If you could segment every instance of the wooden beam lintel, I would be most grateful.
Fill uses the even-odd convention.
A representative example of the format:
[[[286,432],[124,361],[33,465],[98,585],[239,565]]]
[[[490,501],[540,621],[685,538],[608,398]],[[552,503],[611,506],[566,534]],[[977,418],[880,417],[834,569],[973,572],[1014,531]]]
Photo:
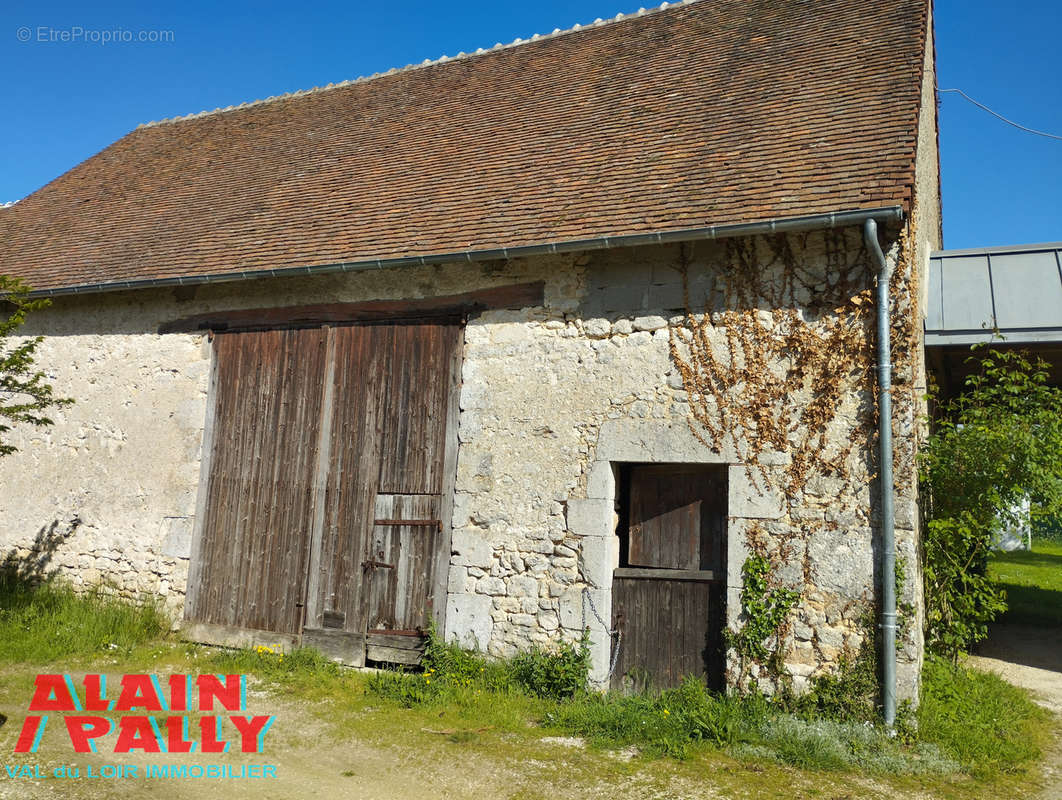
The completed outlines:
[[[328,324],[348,324],[362,322],[388,322],[454,318],[489,309],[515,309],[541,306],[544,301],[544,282],[537,282],[507,285],[446,296],[312,305],[223,311],[194,315],[167,322],[159,326],[159,334],[174,333],[217,332],[264,329],[283,327],[311,327]]]

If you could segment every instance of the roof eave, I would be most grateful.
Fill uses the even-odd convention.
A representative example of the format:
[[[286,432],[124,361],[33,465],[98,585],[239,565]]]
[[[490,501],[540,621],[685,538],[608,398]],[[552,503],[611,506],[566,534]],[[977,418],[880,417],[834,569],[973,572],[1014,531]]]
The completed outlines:
[[[83,284],[31,291],[30,297],[50,297],[167,287],[187,286],[268,278],[291,277],[466,261],[471,262],[637,246],[838,228],[861,225],[869,218],[884,223],[901,223],[904,217],[903,207],[898,205],[861,209],[779,218],[756,222],[727,224],[694,228],[599,237],[520,246],[323,264],[200,275]]]

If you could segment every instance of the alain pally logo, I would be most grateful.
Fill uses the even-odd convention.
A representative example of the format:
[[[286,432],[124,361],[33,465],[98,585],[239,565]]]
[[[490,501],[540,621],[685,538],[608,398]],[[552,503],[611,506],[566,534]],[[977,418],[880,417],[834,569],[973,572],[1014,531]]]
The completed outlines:
[[[176,675],[130,674],[121,676],[117,693],[109,695],[106,674],[86,674],[78,685],[69,674],[41,674],[36,676],[34,693],[13,751],[18,754],[37,753],[46,730],[58,726],[75,753],[99,753],[105,738],[116,732],[110,752],[117,754],[188,754],[263,753],[265,737],[276,717],[243,713],[247,711],[246,675]],[[223,764],[163,765],[147,764],[143,774],[147,777],[276,777],[276,765],[246,765],[235,768]],[[137,765],[109,765],[103,768],[86,766],[86,777],[137,777]],[[6,777],[45,777],[37,765],[5,766]],[[81,773],[77,767],[60,767],[53,777],[78,777]],[[113,774],[99,773],[109,768]]]

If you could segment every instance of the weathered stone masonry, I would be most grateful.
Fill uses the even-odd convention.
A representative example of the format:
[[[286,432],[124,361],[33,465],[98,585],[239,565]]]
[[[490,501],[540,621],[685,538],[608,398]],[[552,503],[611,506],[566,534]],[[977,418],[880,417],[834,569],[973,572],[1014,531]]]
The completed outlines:
[[[607,622],[610,618],[611,572],[617,561],[615,464],[673,462],[729,464],[728,622],[738,626],[740,574],[750,529],[788,546],[777,548],[780,578],[804,592],[785,641],[786,663],[797,688],[860,642],[862,615],[875,593],[876,529],[871,525],[873,450],[859,445],[850,454],[851,485],[825,475],[812,477],[799,498],[757,491],[733,447],[710,451],[690,432],[686,391],[669,355],[669,325],[682,324],[684,299],[676,246],[660,246],[485,264],[463,264],[202,287],[190,297],[163,290],[62,299],[36,317],[27,333],[48,335],[39,357],[59,391],[78,402],[57,415],[55,427],[22,432],[19,453],[0,462],[3,491],[0,552],[27,556],[35,543],[55,551],[50,563],[82,586],[106,580],[128,594],[160,594],[176,617],[182,608],[198,487],[211,351],[206,335],[156,335],[160,322],[213,310],[440,295],[533,280],[545,280],[545,302],[540,308],[485,312],[468,320],[464,344],[456,490],[446,628],[449,636],[504,656],[531,644],[578,638],[584,622],[584,587]],[[898,474],[898,547],[909,564],[917,563],[913,471]],[[712,297],[713,273],[706,265],[725,258],[722,244],[700,243],[692,251],[690,299]],[[916,682],[920,596],[909,583],[903,596],[916,613],[900,659],[901,695],[910,694]],[[855,392],[846,398],[828,439],[843,442],[858,434],[874,400]],[[588,613],[596,678],[607,668],[609,637]],[[807,264],[828,274],[817,235],[792,239]],[[785,468],[786,453],[765,453],[761,461],[768,471]],[[913,417],[898,425],[900,438],[916,435]],[[807,522],[823,523],[809,536],[789,536]]]

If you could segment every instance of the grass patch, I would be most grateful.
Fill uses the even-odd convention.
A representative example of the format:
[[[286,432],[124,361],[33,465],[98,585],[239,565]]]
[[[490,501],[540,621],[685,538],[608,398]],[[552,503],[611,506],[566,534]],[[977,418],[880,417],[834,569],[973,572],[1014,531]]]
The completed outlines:
[[[235,649],[202,648],[201,670],[226,674],[249,674],[285,691],[297,693],[303,698],[317,700],[349,692],[354,688],[353,673],[328,659],[316,649],[307,647],[297,648],[287,653],[270,647],[260,646],[251,648]]]
[[[64,658],[86,656],[108,651],[129,652],[134,648],[157,639],[169,630],[169,621],[156,603],[146,600],[140,603],[133,603],[116,595],[114,591],[104,586],[79,594],[70,587],[52,579],[33,585],[5,572],[0,572],[0,661],[48,663]]]
[[[941,752],[954,759],[964,771],[979,778],[1022,770],[1040,758],[1051,731],[1051,718],[1048,712],[1032,702],[1026,692],[1008,683],[995,674],[981,672],[938,659],[928,659],[923,670],[922,700],[917,713],[919,740],[939,746]]]
[[[566,704],[557,704],[544,715],[542,723],[561,732],[584,737],[597,746],[610,747],[636,746],[646,755],[667,755],[683,758],[689,757],[694,747],[702,743],[719,748],[746,739],[757,726],[766,710],[766,703],[757,703],[710,693],[698,680],[687,680],[681,687],[656,694],[642,694],[630,696],[585,694]]]
[[[131,672],[159,670],[249,674],[280,695],[311,704],[339,736],[355,734],[368,741],[438,743],[489,754],[512,751],[516,756],[544,735],[578,736],[597,749],[635,748],[643,760],[665,755],[673,765],[733,758],[738,770],[778,770],[779,766],[820,773],[860,772],[889,777],[889,781],[967,780],[966,773],[991,786],[1017,780],[1039,758],[1050,731],[1050,718],[1022,692],[995,676],[934,660],[927,661],[917,727],[893,737],[872,721],[873,705],[845,701],[845,695],[865,692],[870,678],[850,664],[850,675],[815,684],[815,692],[800,699],[718,695],[692,679],[676,689],[630,696],[586,691],[586,649],[574,644],[555,651],[536,650],[509,660],[492,660],[431,638],[422,671],[385,671],[369,674],[343,669],[308,647],[284,654],[265,647],[238,650],[221,650],[174,643],[164,617],[151,605],[135,605],[103,591],[80,595],[61,585],[47,583],[35,587],[0,585],[0,661],[34,664],[91,660],[97,669],[103,655],[112,670]]]
[[[1008,610],[999,618],[1000,622],[1034,625],[1062,626],[1062,541],[1034,540],[1033,551],[994,552],[989,563],[989,574],[1003,586],[1007,593]]]
[[[550,733],[581,737],[595,747],[611,749],[634,747],[645,757],[667,756],[685,760],[705,751],[724,751],[743,760],[765,760],[806,770],[854,770],[883,775],[943,775],[963,773],[982,779],[1022,773],[1041,756],[1041,747],[1050,725],[1049,716],[1030,701],[1025,693],[996,677],[937,660],[927,662],[922,705],[916,722],[894,735],[873,720],[874,706],[861,698],[842,699],[842,694],[873,689],[873,672],[859,660],[845,676],[817,682],[813,692],[799,698],[719,695],[708,691],[701,682],[692,679],[675,689],[629,696],[589,692],[580,689],[561,699],[521,682],[520,659],[493,662],[448,645],[427,658],[424,673],[384,672],[369,677],[365,693],[405,708],[446,709],[468,724],[515,731],[531,720]],[[558,656],[539,653],[536,658],[554,670]]]
[[[688,681],[680,687],[654,696],[589,696],[549,712],[543,722],[570,734],[582,735],[598,746],[610,747],[635,745],[645,755],[666,755],[686,759],[705,749],[719,749],[744,760],[765,760],[806,770],[853,770],[886,775],[944,775],[960,771],[960,764],[946,756],[932,743],[891,735],[880,725],[848,719],[827,719],[808,714],[812,704],[794,705],[791,701],[770,699],[755,694],[742,697],[709,693],[698,681]]]

